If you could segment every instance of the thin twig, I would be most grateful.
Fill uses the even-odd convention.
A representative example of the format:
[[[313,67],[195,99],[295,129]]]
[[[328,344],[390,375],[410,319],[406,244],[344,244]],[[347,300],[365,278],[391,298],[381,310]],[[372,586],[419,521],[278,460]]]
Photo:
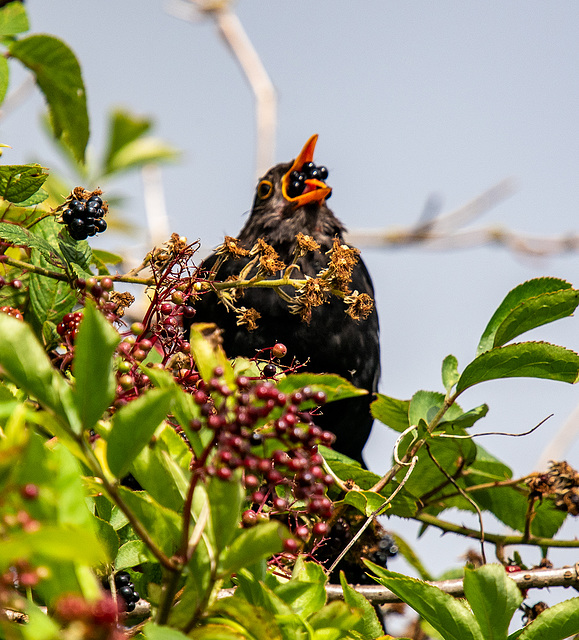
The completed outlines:
[[[424,443],[429,456],[433,462],[441,472],[447,479],[457,490],[475,509],[478,515],[480,530],[480,539],[481,555],[483,560],[483,564],[486,564],[486,556],[484,546],[484,527],[481,510],[474,500],[459,486],[454,477],[449,474],[437,460],[434,456],[428,443]]]
[[[372,513],[345,548],[341,552],[330,567],[330,568],[326,570],[326,575],[330,575],[341,560],[357,541],[374,519],[376,517],[381,514],[388,505],[400,491],[407,481],[413,471],[415,466],[418,461],[418,457],[416,455],[410,463],[409,468],[405,476],[399,485],[385,501],[381,505],[381,506]]]

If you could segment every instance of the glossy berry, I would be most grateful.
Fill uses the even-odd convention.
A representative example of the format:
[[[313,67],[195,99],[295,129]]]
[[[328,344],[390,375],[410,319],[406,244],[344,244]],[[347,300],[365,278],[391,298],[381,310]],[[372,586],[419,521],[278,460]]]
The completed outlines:
[[[277,371],[276,366],[270,363],[265,365],[263,369],[263,373],[264,377],[269,378],[270,378],[274,377]]]
[[[68,200],[68,206],[63,212],[61,219],[62,223],[67,226],[70,236],[75,240],[84,240],[106,230],[107,226],[106,222],[102,219],[106,210],[102,208],[103,202],[99,196],[95,195],[90,197],[87,202],[81,198]]]

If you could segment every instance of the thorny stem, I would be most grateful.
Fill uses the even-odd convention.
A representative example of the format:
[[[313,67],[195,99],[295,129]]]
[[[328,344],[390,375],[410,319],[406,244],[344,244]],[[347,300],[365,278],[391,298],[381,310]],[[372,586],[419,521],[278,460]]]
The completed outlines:
[[[569,548],[579,548],[579,539],[571,540],[558,540],[550,538],[531,536],[527,539],[523,536],[491,534],[492,533],[485,533],[484,538],[486,541],[498,546],[519,545],[524,545],[546,547]],[[418,514],[412,518],[428,525],[436,527],[444,531],[479,540],[481,539],[481,532],[477,530],[445,521],[429,514]]]

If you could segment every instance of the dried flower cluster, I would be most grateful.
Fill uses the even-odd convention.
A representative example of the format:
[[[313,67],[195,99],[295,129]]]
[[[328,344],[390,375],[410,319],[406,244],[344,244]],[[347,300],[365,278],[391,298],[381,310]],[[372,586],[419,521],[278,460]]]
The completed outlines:
[[[574,469],[565,461],[559,462],[550,461],[549,465],[549,469],[547,473],[535,473],[527,480],[527,484],[534,495],[541,497],[548,496],[552,496],[556,507],[563,511],[567,511],[570,515],[579,516],[579,472]]]

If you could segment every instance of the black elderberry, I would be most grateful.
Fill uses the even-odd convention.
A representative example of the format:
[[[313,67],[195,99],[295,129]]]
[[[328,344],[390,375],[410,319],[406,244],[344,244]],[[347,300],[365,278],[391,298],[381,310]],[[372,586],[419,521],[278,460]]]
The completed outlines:
[[[73,218],[73,213],[70,209],[66,209],[63,213],[62,217],[63,221],[65,224],[69,224],[72,222]]]
[[[324,166],[320,166],[319,168],[318,166],[319,177],[320,179],[325,181],[328,177],[329,173],[326,167]]]
[[[85,223],[83,219],[77,217],[72,220],[69,226],[71,232],[80,232],[84,231],[85,227]]]
[[[318,179],[320,178],[320,174],[318,169],[315,167],[314,167],[310,170],[309,174],[309,178],[312,179]]]
[[[133,595],[133,588],[127,585],[128,586],[123,586],[118,589],[117,592],[121,597],[127,601],[132,601]]]
[[[264,366],[263,370],[263,374],[266,378],[270,378],[274,376],[275,376],[277,370],[275,365],[274,365],[270,363]]]
[[[105,231],[106,230],[108,225],[107,224],[105,220],[101,218],[95,220],[94,225],[97,231],[97,232],[101,233]]]
[[[102,199],[97,195],[92,195],[87,202],[87,206],[88,205],[92,203],[95,203],[97,207],[101,207],[103,203]]]
[[[125,571],[120,571],[115,574],[114,582],[117,588],[119,588],[127,585],[131,582],[131,578],[129,573]]]
[[[302,194],[305,186],[303,182],[298,181],[294,181],[290,183],[287,192],[289,197],[296,197]]]
[[[311,171],[316,168],[316,165],[312,162],[308,162],[303,165],[302,170],[305,175],[309,177],[310,177]]]
[[[71,210],[75,213],[80,213],[85,211],[85,201],[83,200],[72,200],[69,206]]]

